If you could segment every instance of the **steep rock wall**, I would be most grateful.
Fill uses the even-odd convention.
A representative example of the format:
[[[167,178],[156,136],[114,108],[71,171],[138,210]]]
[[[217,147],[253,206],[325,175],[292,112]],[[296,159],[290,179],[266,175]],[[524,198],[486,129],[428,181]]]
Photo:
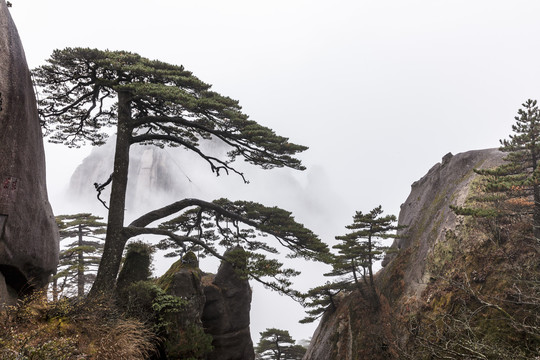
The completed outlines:
[[[56,271],[59,248],[58,240],[59,236],[54,217],[47,197],[45,170],[45,161],[41,130],[32,83],[23,48],[16,28],[4,0],[0,0],[0,92],[1,96],[0,127],[0,271],[3,275],[0,279],[5,278],[5,284],[0,285],[5,291],[0,291],[0,303],[6,302],[14,294],[23,295],[31,289],[44,286],[48,281],[49,275]]]
[[[488,149],[464,152],[454,156],[450,153],[444,156],[441,163],[434,165],[425,176],[411,185],[411,193],[401,207],[398,224],[406,227],[398,232],[399,237],[391,247],[398,250],[405,250],[413,246],[414,260],[408,263],[403,280],[406,285],[405,291],[410,294],[418,296],[424,289],[430,275],[426,268],[426,262],[435,244],[445,240],[446,230],[456,229],[457,218],[448,205],[462,206],[466,200],[472,182],[477,176],[472,169],[483,169],[495,167],[501,164],[505,155],[497,149]],[[383,266],[387,265],[398,253],[393,253],[383,262]]]
[[[428,284],[430,276],[427,264],[437,244],[446,241],[446,231],[455,229],[459,221],[448,205],[463,205],[469,193],[471,184],[477,176],[472,169],[479,168],[490,168],[501,164],[505,155],[496,149],[487,149],[467,152],[455,155],[449,154],[445,155],[442,161],[431,168],[426,175],[412,185],[410,195],[402,205],[399,217],[399,224],[407,227],[398,232],[401,238],[396,240],[392,246],[397,251],[384,260],[385,267],[376,274],[376,283],[381,299],[381,309],[373,309],[357,292],[347,295],[340,303],[336,312],[325,314],[315,333],[304,359],[308,360],[331,359],[347,360],[366,359],[386,359],[399,358],[399,345],[407,342],[408,330],[401,327],[395,316],[411,314],[413,309],[421,306],[419,299]]]

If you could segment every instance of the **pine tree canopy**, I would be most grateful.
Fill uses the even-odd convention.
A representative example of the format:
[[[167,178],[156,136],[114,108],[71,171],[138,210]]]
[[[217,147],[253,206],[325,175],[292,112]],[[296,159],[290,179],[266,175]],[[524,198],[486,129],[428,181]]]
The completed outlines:
[[[491,190],[495,191],[500,190],[504,191],[513,189],[511,187],[528,187],[531,195],[534,192],[534,186],[538,186],[538,162],[540,159],[540,113],[537,104],[537,100],[528,100],[522,104],[523,108],[518,110],[518,116],[515,117],[516,122],[512,127],[513,134],[509,135],[509,139],[500,140],[501,145],[500,150],[509,154],[505,158],[507,163],[494,169],[479,171],[481,175],[492,175],[496,176],[496,182],[490,182]]]
[[[250,277],[268,287],[298,299],[299,294],[291,289],[291,277],[300,273],[290,268],[284,268],[281,262],[266,255],[277,254],[278,250],[268,241],[259,240],[269,235],[274,238],[276,243],[289,250],[288,257],[299,257],[318,260],[324,259],[329,254],[327,246],[311,231],[296,221],[290,212],[276,207],[267,207],[258,203],[246,201],[232,201],[223,198],[210,202],[194,199],[185,199],[148,213],[132,222],[126,229],[132,236],[144,233],[168,236],[157,245],[161,249],[177,249],[171,256],[182,255],[189,251],[196,251],[200,254],[209,254],[218,258],[225,260],[218,249],[240,246],[245,250],[246,258],[238,260],[247,265],[242,267],[246,277]],[[149,228],[145,225],[179,212],[175,218],[162,223],[155,228]],[[236,259],[225,259],[235,264]]]
[[[512,126],[513,134],[509,134],[509,139],[500,140],[500,151],[507,153],[504,164],[492,169],[475,169],[476,174],[481,174],[479,194],[469,200],[465,207],[455,206],[451,209],[458,215],[467,215],[482,218],[494,218],[493,226],[498,238],[502,226],[513,222],[512,218],[519,219],[523,216],[533,215],[533,230],[535,238],[540,238],[540,172],[538,165],[540,158],[540,113],[536,100],[528,99],[518,111],[518,115],[514,118],[516,122]]]
[[[328,282],[323,285],[310,289],[307,293],[303,295],[304,301],[303,305],[310,310],[305,310],[308,316],[298,322],[303,323],[311,323],[322,317],[327,310],[333,311],[337,309],[336,296],[342,291],[349,288],[348,283],[341,281],[332,283]]]
[[[59,230],[62,239],[72,237],[78,235],[80,230],[84,235],[96,235],[105,234],[107,223],[100,221],[104,218],[97,216],[95,216],[89,213],[78,213],[80,214],[64,215],[60,215],[56,216],[56,220]]]
[[[77,147],[89,142],[93,145],[102,145],[107,137],[105,128],[117,125],[118,107],[115,100],[120,92],[127,95],[131,113],[131,120],[128,124],[131,134],[130,143],[182,146],[197,153],[208,162],[216,173],[234,171],[230,164],[239,155],[247,161],[266,169],[283,166],[303,170],[300,160],[293,157],[296,153],[304,151],[307,147],[290,143],[287,138],[276,135],[272,130],[249,119],[242,111],[238,101],[211,91],[211,86],[201,81],[183,67],[145,58],[137,54],[124,51],[114,51],[83,48],[67,48],[63,50],[55,50],[47,64],[34,70],[34,80],[41,90],[39,105],[46,135],[50,135],[50,141]],[[217,159],[204,153],[199,146],[201,140],[217,139],[229,147],[228,159]]]
[[[360,288],[358,276],[361,275],[365,283],[369,277],[369,285],[373,288],[373,272],[372,267],[376,261],[381,260],[387,249],[387,247],[380,244],[381,239],[395,238],[398,236],[393,232],[401,227],[394,224],[397,220],[394,215],[390,215],[382,216],[383,212],[382,207],[378,206],[365,214],[358,210],[353,217],[353,223],[345,227],[351,232],[335,238],[342,242],[332,247],[338,250],[338,254],[334,256],[332,263],[333,270],[325,276],[350,276],[342,280],[343,283],[353,282]]]
[[[56,220],[59,230],[62,248],[58,266],[57,274],[53,276],[53,296],[55,299],[58,295],[72,293],[76,292],[78,297],[83,296],[88,285],[92,284],[100,261],[104,246],[104,235],[106,232],[106,223],[99,221],[103,218],[87,213],[81,213],[77,214],[56,216]],[[69,244],[64,244],[70,240]]]
[[[301,360],[306,352],[306,349],[299,345],[295,344],[295,340],[291,336],[288,331],[274,328],[270,328],[260,333],[261,338],[256,348],[256,351],[262,359],[275,360]]]

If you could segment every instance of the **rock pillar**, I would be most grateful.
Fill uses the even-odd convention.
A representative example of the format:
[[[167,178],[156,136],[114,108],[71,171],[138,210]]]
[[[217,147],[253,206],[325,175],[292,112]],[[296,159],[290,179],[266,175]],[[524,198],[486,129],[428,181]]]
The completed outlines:
[[[248,279],[240,275],[230,263],[223,261],[216,275],[203,279],[206,301],[202,315],[202,320],[205,331],[213,337],[214,351],[208,356],[208,360],[251,360],[255,358],[253,345],[250,334],[250,313],[252,294]],[[242,248],[238,247],[225,254],[225,256],[235,254],[237,258],[241,258],[245,252]]]
[[[33,289],[45,286],[51,273],[55,272],[58,259],[58,232],[48,199],[46,187],[45,160],[42,136],[32,83],[24,52],[17,30],[8,10],[5,0],[0,0],[0,194],[0,274],[1,287],[8,290],[0,292],[0,304],[10,302],[6,297],[12,294],[24,295]]]

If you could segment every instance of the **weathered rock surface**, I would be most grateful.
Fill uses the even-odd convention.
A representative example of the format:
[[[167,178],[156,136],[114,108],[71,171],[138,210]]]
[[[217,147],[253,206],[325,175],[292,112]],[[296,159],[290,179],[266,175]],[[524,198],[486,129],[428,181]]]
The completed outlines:
[[[37,110],[35,96],[23,48],[16,28],[4,0],[0,0],[0,91],[1,95],[0,128],[0,271],[5,279],[5,284],[0,285],[9,294],[21,295],[35,288],[45,286],[51,273],[56,271],[59,248],[58,241],[59,237],[53,214],[47,197],[45,170],[45,161],[41,130]],[[0,290],[0,303],[7,301],[6,294]]]
[[[477,176],[472,169],[479,168],[490,168],[501,164],[505,155],[496,149],[463,152],[454,156],[448,154],[423,177],[412,185],[411,193],[401,208],[399,216],[399,224],[408,227],[400,231],[401,239],[395,241],[393,245],[398,251],[385,259],[383,269],[376,275],[376,284],[381,294],[381,309],[371,309],[356,292],[346,297],[335,312],[324,316],[315,333],[304,359],[308,360],[329,359],[349,360],[356,359],[386,359],[399,358],[396,349],[392,350],[388,339],[393,338],[395,342],[405,342],[409,333],[407,329],[399,328],[395,315],[407,317],[411,309],[421,306],[420,298],[430,279],[430,274],[427,264],[437,244],[445,241],[446,231],[455,229],[459,221],[448,205],[462,206],[469,192],[471,183]]]
[[[190,325],[202,326],[201,317],[205,304],[205,297],[201,281],[202,277],[202,273],[198,266],[195,255],[189,253],[189,258],[194,258],[195,262],[191,264],[181,260],[172,265],[170,269],[163,276],[159,282],[160,286],[166,289],[167,293],[176,296],[180,297],[188,301],[188,305],[181,315],[180,324],[183,328]],[[183,257],[187,258],[188,256]]]
[[[231,264],[223,261],[216,275],[212,274],[202,275],[194,253],[189,253],[176,263],[159,280],[159,285],[172,295],[178,296],[188,301],[187,307],[176,317],[174,328],[170,328],[170,332],[168,342],[173,342],[175,338],[174,329],[185,329],[191,326],[200,327],[207,334],[212,336],[212,345],[215,349],[207,356],[207,360],[254,360],[254,351],[249,328],[250,323],[251,289],[247,280],[239,276]],[[240,247],[232,251],[243,252]],[[175,345],[171,343],[166,347],[170,349]]]
[[[397,232],[402,238],[395,241],[392,248],[405,249],[415,242],[418,246],[416,253],[416,261],[410,263],[406,271],[404,282],[408,285],[407,290],[417,295],[424,289],[429,273],[425,271],[426,259],[436,243],[443,241],[447,230],[456,228],[457,222],[457,217],[448,205],[463,206],[469,191],[471,183],[477,176],[472,169],[480,169],[491,168],[502,164],[505,154],[496,149],[487,149],[464,152],[456,155],[448,154],[443,157],[443,161],[432,167],[425,176],[411,185],[411,192],[406,201],[401,206],[398,223],[407,227]],[[382,264],[386,265],[396,254],[392,254]]]
[[[201,317],[205,302],[205,298],[201,282],[202,273],[198,266],[197,258],[192,252],[188,252],[183,258],[174,263],[171,267],[158,281],[158,285],[168,294],[181,298],[184,303],[180,311],[172,309],[162,314],[162,332],[163,342],[159,359],[172,359],[199,358],[209,351],[203,349],[210,346],[210,340],[204,332]]]
[[[207,359],[214,360],[249,360],[254,359],[254,351],[250,333],[250,312],[252,293],[247,279],[241,278],[230,263],[222,262],[216,275],[206,276],[203,282],[206,301],[202,317],[203,324],[205,331],[213,337],[214,350]],[[243,251],[240,247],[232,251]]]

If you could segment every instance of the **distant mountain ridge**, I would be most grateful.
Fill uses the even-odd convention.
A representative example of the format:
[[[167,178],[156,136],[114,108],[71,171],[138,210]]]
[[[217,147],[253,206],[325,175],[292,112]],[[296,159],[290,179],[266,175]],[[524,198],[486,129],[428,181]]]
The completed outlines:
[[[182,171],[176,163],[186,159],[173,158],[179,155],[177,149],[166,150],[153,146],[133,146],[130,155],[130,166],[129,170],[127,206],[131,208],[146,203],[149,198],[159,196],[180,197],[187,193],[186,188],[189,182],[188,177],[178,178],[178,174]],[[68,190],[70,194],[85,197],[93,197],[97,196],[94,183],[102,184],[108,179],[113,170],[114,141],[108,141],[104,146],[94,148],[90,155],[78,166],[71,177]],[[103,192],[102,199],[108,200],[108,191]]]

